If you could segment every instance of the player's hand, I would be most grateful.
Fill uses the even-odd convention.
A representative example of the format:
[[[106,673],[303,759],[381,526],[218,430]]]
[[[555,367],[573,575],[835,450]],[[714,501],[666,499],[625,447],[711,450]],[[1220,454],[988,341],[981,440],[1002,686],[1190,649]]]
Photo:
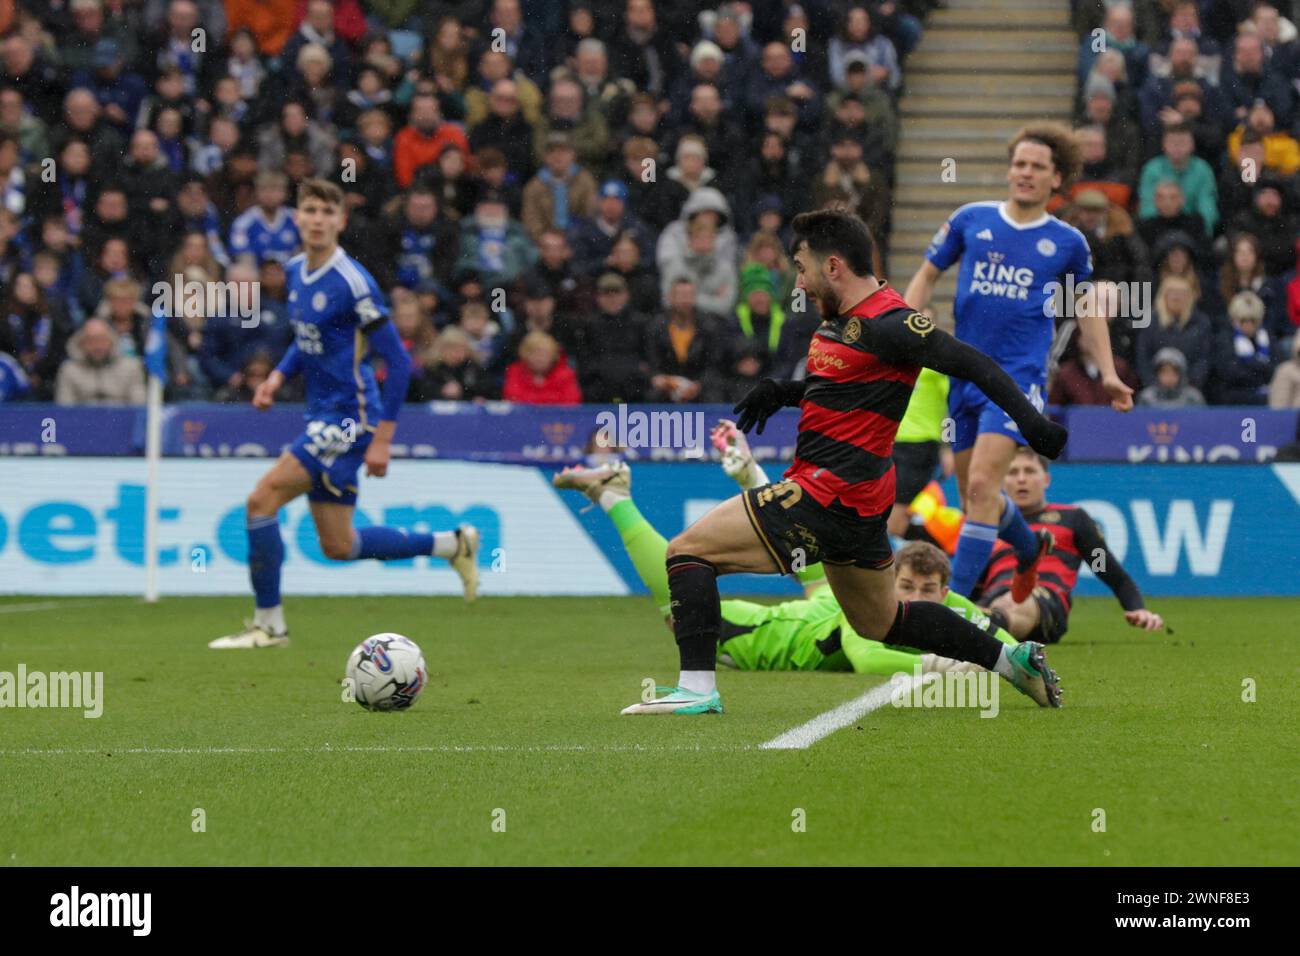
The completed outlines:
[[[277,371],[273,371],[270,376],[257,387],[252,400],[253,407],[260,410],[268,410],[274,405],[275,395],[282,383],[282,375]]]
[[[942,445],[939,454],[940,471],[943,478],[947,478],[954,474],[956,467],[955,456],[950,445]]]
[[[1125,619],[1132,626],[1148,631],[1156,631],[1164,628],[1164,621],[1160,615],[1145,609],[1138,609],[1125,612]]]
[[[1111,408],[1119,412],[1130,412],[1134,406],[1133,397],[1133,390],[1128,386],[1116,375],[1104,376],[1101,384],[1111,399]]]
[[[368,447],[365,456],[366,474],[377,478],[386,476],[390,459],[391,449],[388,442],[376,437]]]
[[[733,413],[737,414],[736,425],[739,430],[746,433],[757,426],[756,433],[761,435],[768,419],[785,405],[784,398],[779,384],[774,379],[764,378],[747,393],[733,408]]]

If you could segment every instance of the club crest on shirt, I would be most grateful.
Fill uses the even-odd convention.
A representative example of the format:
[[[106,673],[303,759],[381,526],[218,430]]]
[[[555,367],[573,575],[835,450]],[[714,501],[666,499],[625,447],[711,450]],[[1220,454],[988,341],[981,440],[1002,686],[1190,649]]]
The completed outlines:
[[[1038,252],[1046,258],[1055,254],[1057,248],[1055,243],[1051,239],[1043,238],[1038,241],[1036,248]]]
[[[861,321],[858,317],[854,316],[849,318],[842,331],[842,339],[847,344],[851,344],[855,343],[860,339],[862,331]]]
[[[906,327],[918,335],[923,337],[929,334],[934,328],[932,320],[927,316],[919,312],[911,312],[905,320]]]

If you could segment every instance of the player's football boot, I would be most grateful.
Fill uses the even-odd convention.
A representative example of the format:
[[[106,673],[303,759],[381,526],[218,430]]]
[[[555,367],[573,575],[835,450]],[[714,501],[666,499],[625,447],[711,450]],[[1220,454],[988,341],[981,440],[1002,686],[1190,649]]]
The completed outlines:
[[[734,421],[722,419],[711,432],[711,442],[722,455],[721,464],[724,472],[746,490],[750,487],[753,457],[745,434],[738,429]]]
[[[449,559],[451,566],[462,580],[464,596],[467,603],[476,600],[479,581],[478,556],[480,545],[480,531],[470,524],[461,524],[457,530],[458,545],[456,554]]]
[[[578,490],[594,503],[598,503],[602,492],[609,491],[625,496],[630,496],[631,478],[630,467],[623,461],[615,461],[595,467],[575,466],[568,467],[553,476],[552,483],[555,488]]]
[[[1034,535],[1038,538],[1038,550],[1031,561],[1023,563],[1018,560],[1017,567],[1012,579],[1010,593],[1013,602],[1022,603],[1031,596],[1038,579],[1038,567],[1043,557],[1054,550],[1054,538],[1050,532],[1045,530],[1037,530]]]
[[[1056,672],[1048,665],[1043,645],[1033,641],[1026,641],[1008,649],[1007,653],[1013,672],[1010,681],[1014,687],[1043,707],[1059,708],[1061,704],[1061,690]]]
[[[923,654],[921,658],[922,674],[963,673],[976,673],[983,672],[984,668],[972,662],[961,661],[933,654]]]
[[[290,643],[287,631],[279,634],[273,633],[262,626],[246,620],[245,630],[239,633],[225,636],[210,641],[207,646],[211,649],[248,649],[286,646]]]
[[[639,702],[621,710],[621,715],[657,715],[664,714],[687,715],[713,713],[723,714],[723,706],[719,693],[715,690],[706,694],[697,693],[680,687],[669,687],[657,686],[656,691],[660,693],[668,691],[667,695],[650,702]]]

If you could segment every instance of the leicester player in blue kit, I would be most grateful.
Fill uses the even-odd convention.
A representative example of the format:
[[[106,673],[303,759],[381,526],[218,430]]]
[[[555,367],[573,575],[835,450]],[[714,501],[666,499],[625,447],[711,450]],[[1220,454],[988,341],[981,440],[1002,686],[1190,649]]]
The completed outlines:
[[[938,231],[904,297],[913,309],[926,309],[939,275],[961,258],[954,308],[956,337],[990,356],[1008,373],[1038,410],[1043,408],[1049,350],[1055,333],[1053,291],[1071,274],[1077,287],[1092,275],[1091,253],[1082,232],[1046,213],[1049,197],[1081,169],[1080,151],[1071,131],[1057,124],[1045,123],[1024,128],[1009,142],[1008,200],[969,203],[956,210]],[[1012,586],[1013,600],[1024,601],[1033,590],[1040,556],[1052,547],[1050,536],[1037,536],[1001,487],[1017,448],[1026,443],[1015,423],[970,381],[952,380],[949,399],[959,489],[965,516],[953,564],[951,590],[968,597],[1000,536],[1016,551],[1018,563]],[[1132,409],[1132,391],[1115,373],[1106,320],[1098,311],[1085,311],[1078,319],[1087,354],[1097,357],[1102,383],[1118,412]]]
[[[278,515],[281,508],[302,494],[307,494],[323,554],[334,560],[396,560],[428,555],[447,559],[462,579],[466,600],[473,600],[477,591],[479,532],[470,525],[434,533],[376,526],[354,529],[353,514],[357,497],[357,474],[363,462],[369,475],[382,477],[387,473],[392,438],[410,378],[410,360],[389,318],[383,297],[371,275],[337,245],[346,220],[340,187],[322,180],[306,180],[300,185],[296,220],[305,250],[286,264],[290,313],[296,338],[277,367],[255,393],[253,405],[260,409],[270,408],[283,382],[302,372],[306,382],[307,430],[260,480],[246,502],[250,576],[256,599],[255,615],[242,632],[213,640],[208,646],[215,649],[272,647],[289,643],[280,597],[280,575],[284,554]],[[369,359],[372,354],[383,358],[387,371],[382,397]]]

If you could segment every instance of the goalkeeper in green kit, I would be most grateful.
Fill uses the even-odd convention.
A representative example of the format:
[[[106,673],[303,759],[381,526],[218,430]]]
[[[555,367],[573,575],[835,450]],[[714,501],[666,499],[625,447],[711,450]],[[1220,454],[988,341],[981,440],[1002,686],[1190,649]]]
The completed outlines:
[[[820,563],[798,572],[806,597],[773,605],[731,599],[721,601],[722,630],[718,662],[743,670],[830,670],[889,676],[897,672],[913,673],[919,658],[923,672],[978,670],[976,665],[886,645],[860,637],[852,630],[827,584]],[[665,562],[667,542],[640,513],[631,497],[631,469],[624,461],[591,468],[569,468],[553,476],[554,487],[580,491],[601,507],[613,522],[638,573],[667,621],[670,602]],[[948,590],[950,564],[943,551],[926,542],[911,542],[896,555],[895,591],[899,601],[915,600],[942,603],[1009,646],[1018,642],[1005,631],[996,627],[973,602]],[[722,453],[722,468],[745,489],[766,484],[768,480],[752,457],[745,438],[732,422],[722,421],[712,432],[713,443]]]

